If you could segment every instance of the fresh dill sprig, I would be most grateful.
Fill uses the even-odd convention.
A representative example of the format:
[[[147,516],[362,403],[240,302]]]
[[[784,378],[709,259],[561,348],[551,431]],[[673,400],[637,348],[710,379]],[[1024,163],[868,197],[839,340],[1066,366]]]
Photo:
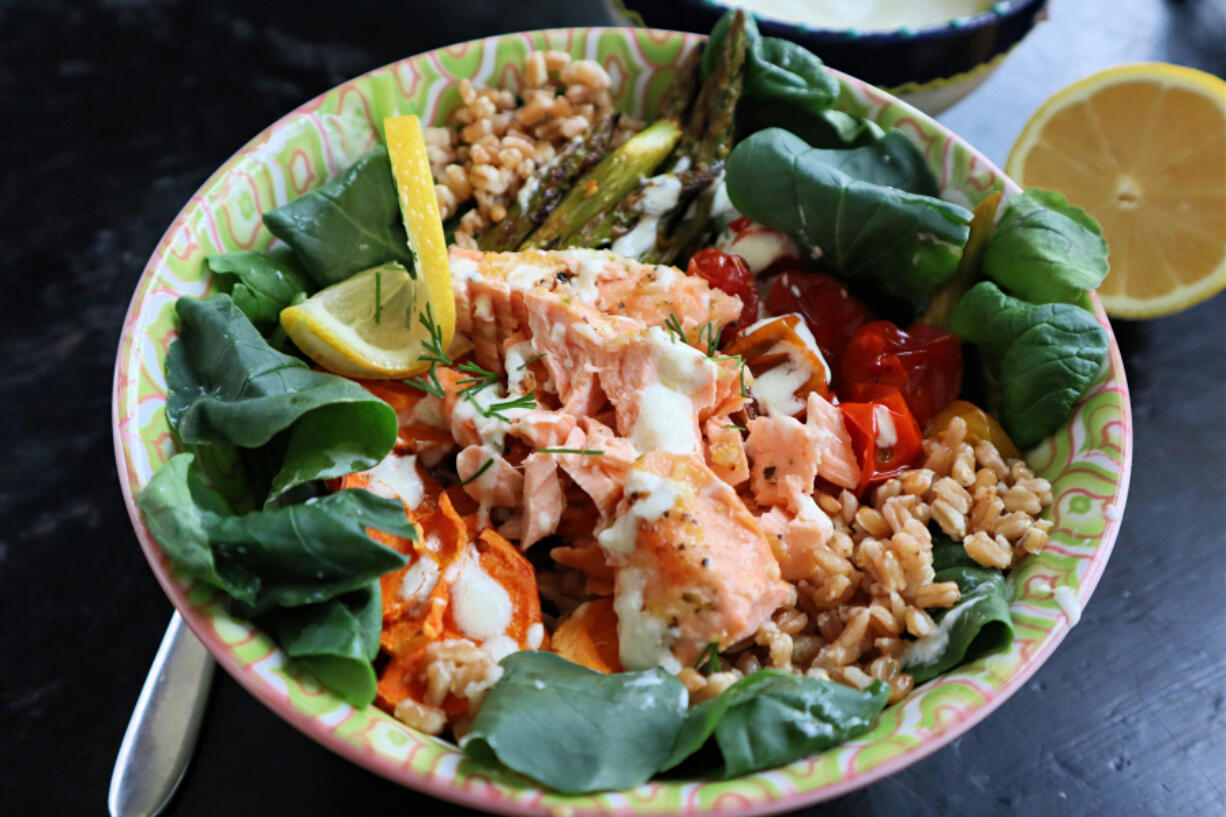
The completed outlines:
[[[714,357],[718,351],[722,333],[722,327],[717,327],[714,322],[708,322],[701,327],[699,333],[699,340],[702,341],[704,334],[706,335],[707,353],[707,357]]]
[[[495,459],[491,457],[485,461],[483,465],[474,473],[468,478],[460,482],[461,486],[469,484],[478,478],[493,465]]]
[[[527,394],[522,396],[483,407],[470,397],[470,401],[485,417],[495,417],[504,422],[512,422],[502,412],[515,409],[535,409],[537,405],[534,390]]]
[[[530,358],[526,360],[518,366],[517,365],[516,370],[521,370],[525,368],[529,365],[539,360],[544,357],[546,353],[541,352],[537,354]]]
[[[445,398],[445,392],[437,376],[436,369],[438,365],[451,366],[452,362],[443,346],[441,328],[434,322],[431,306],[427,303],[425,311],[419,314],[419,320],[426,329],[430,337],[421,343],[427,352],[420,359],[431,363],[427,375],[408,379],[405,383],[441,399]]]
[[[685,333],[680,320],[674,313],[671,313],[665,322],[666,331],[674,342],[679,338],[682,342],[686,342]]]
[[[719,672],[721,669],[718,646],[717,642],[710,642],[703,650],[694,664],[693,668],[700,671],[709,676]],[[702,666],[706,664],[705,668]]]
[[[473,362],[466,362],[458,365],[457,370],[474,375],[474,377],[458,380],[456,384],[465,388],[460,389],[460,394],[468,395],[470,393],[475,394],[483,389],[498,383],[498,376],[495,372],[488,370]]]
[[[743,355],[737,354],[738,355],[725,356],[713,358],[716,362],[728,360],[734,361],[739,364],[739,369],[738,373],[740,382],[741,395],[744,399],[750,397],[750,392],[745,382],[745,375],[746,365]]]
[[[543,448],[536,451],[539,453],[565,454],[573,454],[599,456],[605,454],[604,450],[588,449],[554,448]]]
[[[382,269],[375,269],[375,307],[374,320],[377,325],[381,322],[382,305],[381,300],[381,291]]]

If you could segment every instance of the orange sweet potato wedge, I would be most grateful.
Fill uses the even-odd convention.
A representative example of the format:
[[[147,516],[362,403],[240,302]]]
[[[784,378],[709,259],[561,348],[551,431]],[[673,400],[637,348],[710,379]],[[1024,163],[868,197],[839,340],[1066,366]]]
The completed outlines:
[[[622,668],[619,657],[619,648],[616,616],[613,609],[613,597],[606,596],[582,604],[560,622],[552,637],[550,649],[566,660],[606,674],[620,672]]]

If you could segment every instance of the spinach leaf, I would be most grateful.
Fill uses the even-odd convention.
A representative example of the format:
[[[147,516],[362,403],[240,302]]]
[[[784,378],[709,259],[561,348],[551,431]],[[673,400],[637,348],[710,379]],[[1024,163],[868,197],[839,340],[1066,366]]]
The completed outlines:
[[[956,581],[962,596],[956,605],[933,616],[938,625],[933,634],[909,645],[903,657],[903,669],[914,676],[916,684],[922,683],[963,663],[984,655],[1007,649],[1013,640],[1013,628],[1010,617],[1005,583],[1001,571],[979,567],[958,566],[936,571],[934,582]]]
[[[1063,194],[1031,189],[1009,200],[999,224],[988,238],[982,260],[983,273],[1011,293],[1032,303],[1066,302],[1076,303],[1085,290],[1097,288],[1108,272],[1107,246],[1097,222],[1081,209],[1069,204]]]
[[[176,304],[181,326],[179,339],[172,343],[165,358],[168,393],[166,412],[173,431],[186,445],[223,444],[254,448],[268,444],[279,433],[290,430],[280,471],[273,479],[269,502],[301,482],[338,476],[374,466],[393,448],[397,433],[395,410],[353,381],[332,374],[314,371],[299,359],[278,352],[268,344],[227,295],[219,295],[202,301],[183,297]]]
[[[279,326],[279,317],[281,310],[291,305],[299,296],[309,295],[316,289],[288,248],[279,247],[266,251],[246,251],[207,256],[205,261],[221,291],[227,294],[252,323],[266,332]]]
[[[297,665],[313,674],[339,697],[356,707],[366,706],[375,698],[377,678],[371,663],[378,654],[382,620],[380,583],[375,579],[365,587],[318,604],[272,610],[261,623],[270,630],[285,652]]]
[[[674,743],[671,754],[659,771],[666,771],[675,767],[700,749],[715,731],[720,722],[731,708],[745,703],[761,692],[781,684],[790,685],[794,676],[780,670],[765,668],[739,680],[719,695],[690,708]]]
[[[781,765],[846,741],[869,730],[889,699],[890,687],[876,680],[864,691],[833,682],[765,670],[743,678],[715,699],[695,708],[683,729],[686,744],[678,743],[675,754],[692,745],[701,733],[710,734],[710,721],[717,719],[713,733],[724,760],[723,777],[734,777],[765,768]],[[718,702],[725,695],[730,699],[725,706]],[[701,724],[701,728],[691,724],[690,718]]]
[[[932,567],[936,573],[952,567],[976,567],[980,566],[966,552],[964,546],[943,532],[935,522],[930,522],[928,527],[932,537]]]
[[[818,161],[840,171],[853,179],[924,196],[939,197],[939,187],[924,157],[905,135],[898,131],[890,131],[873,144],[851,149],[814,149],[809,152],[807,161]]]
[[[1107,335],[1092,315],[1081,307],[1062,303],[1034,305],[1005,294],[996,285],[985,280],[964,294],[951,316],[949,328],[965,341],[976,344],[1001,394],[999,417],[1003,427],[1019,448],[1026,449],[1039,443],[1067,421],[1076,403],[1088,389],[1106,361],[1108,346]]]
[[[822,61],[803,47],[783,39],[762,37],[752,16],[746,16],[745,28],[749,46],[745,82],[737,107],[737,128],[741,138],[764,128],[781,127],[799,136],[814,146],[831,147],[871,143],[884,134],[874,122],[831,109],[840,91],[838,80],[824,69]],[[714,71],[720,58],[722,42],[728,31],[735,13],[730,11],[720,19],[712,30],[702,61],[703,80]]]
[[[321,287],[340,282],[354,273],[390,261],[399,261],[411,272],[414,268],[414,258],[403,227],[398,199],[386,148],[377,146],[351,166],[338,180],[308,193],[288,204],[263,214],[264,223],[270,231],[290,246],[310,276]]]
[[[574,793],[633,787],[648,780],[664,763],[686,713],[687,693],[682,683],[662,669],[604,675],[547,652],[517,652],[501,660],[505,675],[488,691],[470,732],[461,739],[461,748],[474,759],[484,759],[491,753],[504,765],[560,791]]]
[[[298,505],[232,516],[221,495],[205,484],[190,452],[174,456],[157,472],[136,500],[155,539],[171,558],[196,577],[219,588],[243,604],[261,610],[273,605],[295,606],[322,602],[366,586],[380,575],[405,565],[406,557],[372,540],[365,531],[368,527],[415,540],[417,532],[406,517],[402,503],[381,498],[362,490],[342,491]]]
[[[880,184],[855,179],[831,163],[834,152],[809,147],[803,140],[781,129],[770,129],[751,136],[734,149],[727,163],[727,191],[734,207],[749,218],[793,235],[838,272],[849,278],[869,277],[891,295],[912,299],[931,291],[954,273],[969,233],[970,212],[954,204]]]

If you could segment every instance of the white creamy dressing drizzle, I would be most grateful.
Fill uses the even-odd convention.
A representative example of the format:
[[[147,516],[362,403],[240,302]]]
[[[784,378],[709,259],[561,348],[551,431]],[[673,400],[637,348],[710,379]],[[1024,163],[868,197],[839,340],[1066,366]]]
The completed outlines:
[[[641,568],[624,567],[620,570],[618,576],[618,593],[614,600],[614,610],[618,619],[619,657],[624,668],[628,670],[644,669],[659,666],[674,674],[681,671],[680,663],[670,650],[680,634],[678,629],[668,627],[664,619],[649,613],[643,609],[646,575]]]
[[[631,442],[640,454],[657,449],[677,453],[693,453],[701,448],[695,424],[691,420],[693,409],[691,395],[717,376],[716,364],[699,351],[680,340],[673,341],[662,328],[652,327],[646,331],[646,339],[657,357],[657,379],[641,392],[636,420],[630,431]]]
[[[839,0],[820,2],[809,0],[738,0],[736,5],[756,14],[785,22],[802,24],[815,28],[838,30],[853,29],[864,31],[889,31],[904,27],[917,28],[938,25],[958,17],[969,16],[983,11],[991,5],[991,0]]]
[[[1065,615],[1070,628],[1077,625],[1081,619],[1082,611],[1074,590],[1066,585],[1054,588],[1053,597],[1057,604]]]
[[[507,347],[505,354],[505,369],[507,377],[507,390],[509,395],[520,396],[526,393],[523,382],[528,372],[525,363],[536,355],[536,350],[531,341],[522,341]]]
[[[486,642],[504,634],[511,622],[512,604],[507,590],[490,576],[481,565],[475,549],[470,548],[457,568],[449,568],[449,574],[456,569],[450,591],[452,618],[463,635],[476,641]]]
[[[367,489],[378,496],[389,499],[399,499],[410,509],[416,508],[422,499],[424,488],[417,467],[415,455],[402,456],[391,451],[381,462],[365,473],[371,479]]]
[[[661,477],[636,467],[630,472],[624,490],[625,495],[634,498],[625,512],[597,536],[597,541],[607,554],[613,557],[627,557],[634,551],[640,522],[655,522],[674,506],[682,494],[683,485],[675,481]]]
[[[570,262],[572,275],[567,284],[572,293],[581,301],[590,305],[596,304],[600,294],[597,282],[600,273],[605,270],[610,260],[608,253],[604,251],[587,249],[574,249],[557,253],[560,257]]]
[[[520,208],[521,214],[525,214],[529,212],[530,202],[531,198],[540,186],[540,174],[534,174],[522,185],[516,195],[516,201]]]
[[[431,558],[420,555],[404,574],[397,596],[398,600],[407,604],[418,605],[422,604],[434,590],[441,575],[438,563]]]
[[[738,218],[740,214],[732,204],[727,193],[726,182],[723,169],[714,181],[715,189],[711,209],[711,219],[721,225],[726,224]]]
[[[654,247],[660,218],[677,206],[682,188],[680,180],[672,172],[647,179],[636,207],[637,211],[643,214],[633,229],[615,240],[611,248],[614,253],[620,256],[637,259]]]
[[[820,348],[816,340],[803,317],[796,313],[789,313],[799,318],[793,330],[820,362],[823,368],[825,381],[828,385],[832,379],[832,374],[829,365],[825,360]]]
[[[880,449],[891,449],[898,441],[896,428],[891,414],[885,406],[880,404],[874,404],[874,420],[877,427],[876,446]]]
[[[804,407],[804,402],[796,396],[796,392],[810,377],[810,369],[791,358],[786,362],[782,363],[756,377],[750,387],[750,392],[753,397],[769,416],[793,416]]]
[[[902,663],[904,668],[917,665],[925,665],[934,663],[941,657],[948,645],[951,631],[956,622],[969,606],[960,603],[947,612],[938,625],[929,635],[910,643],[903,652]],[[963,603],[973,597],[974,593],[962,599]]]

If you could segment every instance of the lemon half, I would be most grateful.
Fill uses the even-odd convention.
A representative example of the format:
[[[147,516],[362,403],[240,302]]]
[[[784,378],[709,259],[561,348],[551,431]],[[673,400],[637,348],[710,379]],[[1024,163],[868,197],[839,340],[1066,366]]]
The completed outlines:
[[[1006,172],[1020,184],[1058,191],[1099,220],[1110,249],[1110,273],[1097,291],[1108,313],[1119,317],[1146,318],[1170,314],[1202,301],[1226,287],[1226,82],[1206,73],[1161,62],[1120,66],[1095,74],[1056,93],[1027,122],[1007,161]]]

